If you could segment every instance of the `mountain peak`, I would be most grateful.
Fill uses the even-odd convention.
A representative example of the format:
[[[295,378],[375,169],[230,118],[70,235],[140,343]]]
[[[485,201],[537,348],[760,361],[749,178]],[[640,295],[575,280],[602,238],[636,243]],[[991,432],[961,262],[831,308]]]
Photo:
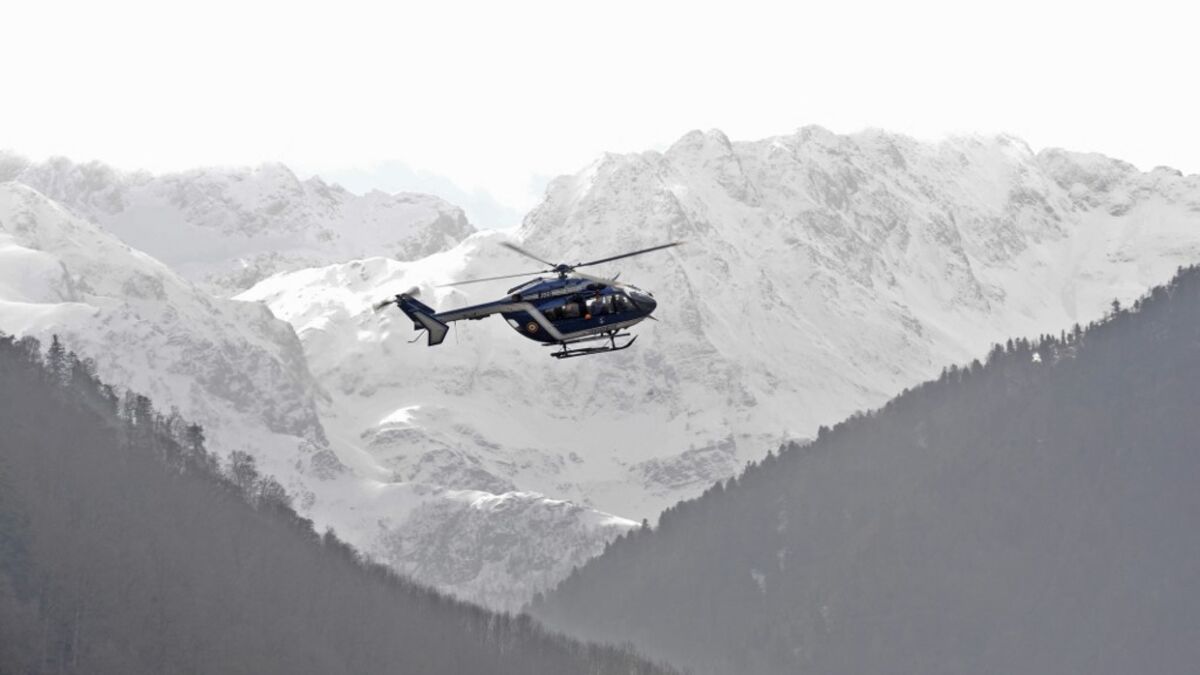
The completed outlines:
[[[820,142],[822,141],[835,143],[844,137],[842,137],[823,126],[815,124],[809,124],[798,128],[792,136],[803,142],[805,141]]]
[[[664,153],[668,156],[684,154],[690,152],[703,152],[732,153],[732,146],[728,137],[718,129],[711,129],[707,131],[695,130],[687,132]]]

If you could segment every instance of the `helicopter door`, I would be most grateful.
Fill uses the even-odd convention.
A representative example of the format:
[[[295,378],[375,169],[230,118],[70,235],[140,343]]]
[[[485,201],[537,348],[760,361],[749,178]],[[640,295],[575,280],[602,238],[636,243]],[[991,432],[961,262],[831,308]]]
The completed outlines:
[[[561,320],[578,319],[582,313],[582,302],[575,299],[571,299],[561,306],[549,307],[542,310],[545,317],[552,322],[557,322]]]
[[[608,295],[591,298],[587,303],[588,311],[588,315],[595,317],[610,314],[614,311],[613,298],[615,296]]]
[[[556,309],[556,318],[563,319],[576,319],[580,317],[582,313],[582,302],[576,299],[573,299]]]

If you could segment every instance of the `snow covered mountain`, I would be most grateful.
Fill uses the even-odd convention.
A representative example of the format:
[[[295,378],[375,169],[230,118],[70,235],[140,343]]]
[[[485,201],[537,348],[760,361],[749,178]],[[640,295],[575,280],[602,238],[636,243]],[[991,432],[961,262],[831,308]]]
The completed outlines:
[[[983,356],[993,340],[1058,331],[1103,315],[1114,298],[1127,302],[1184,264],[1200,260],[1200,178],[1161,168],[1146,173],[1107,157],[1050,150],[1035,154],[1015,137],[957,138],[931,144],[877,131],[841,136],[810,126],[792,135],[734,144],[718,131],[688,133],[667,151],[604,156],[579,173],[552,181],[544,201],[516,232],[480,232],[449,251],[410,263],[372,259],[285,274],[265,280],[239,298],[263,301],[297,329],[314,375],[330,395],[322,414],[330,434],[386,466],[400,478],[487,489],[529,488],[638,520],[729,475],[785,438],[803,437],[935,375],[948,364]],[[502,295],[506,282],[435,290],[443,282],[536,268],[496,245],[505,236],[550,259],[573,262],[681,238],[687,246],[595,268],[656,292],[661,320],[637,326],[642,339],[627,352],[557,363],[498,319],[460,323],[442,346],[409,345],[412,324],[397,313],[373,314],[370,303],[417,285],[435,308],[477,302]]]
[[[330,443],[318,412],[330,399],[312,377],[294,330],[260,305],[212,297],[149,256],[130,247],[24,184],[0,182],[0,331],[48,340],[55,332],[80,355],[93,358],[102,380],[147,394],[164,410],[176,406],[185,418],[204,424],[210,449],[222,454],[239,449],[253,454],[261,472],[275,476],[296,499],[299,511],[374,557],[454,594],[511,609],[596,553],[615,535],[635,523],[565,502],[495,484],[499,495],[438,480],[396,482],[393,473],[347,444]]]
[[[790,136],[733,144],[718,132],[691,132],[667,151],[604,156],[578,174],[553,181],[544,202],[513,232],[476,232],[437,202],[412,222],[399,217],[422,209],[379,194],[358,198],[315,180],[301,182],[280,166],[245,172],[198,171],[158,178],[60,162],[38,165],[0,156],[0,174],[66,199],[67,208],[18,183],[0,185],[0,331],[64,335],[73,348],[97,358],[103,378],[143,391],[205,425],[216,450],[248,449],[298,497],[298,508],[370,554],[443,589],[502,608],[513,608],[597,552],[613,534],[726,476],[786,438],[802,437],[935,374],[946,364],[982,356],[991,342],[1010,335],[1052,332],[1102,315],[1114,298],[1127,301],[1200,255],[1200,178],[1160,168],[1145,174],[1117,160],[1053,150],[1035,154],[1016,138],[965,138],[930,144],[874,131],[845,137],[810,127]],[[415,285],[438,308],[492,299],[505,292],[504,282],[435,290],[436,283],[534,268],[497,244],[509,238],[548,257],[572,262],[681,238],[687,246],[597,268],[657,293],[659,321],[638,325],[639,343],[624,353],[558,362],[497,319],[461,323],[437,349],[411,343],[411,323],[395,312],[374,313],[370,304]],[[238,299],[265,302],[293,331],[253,304],[213,298],[180,275],[225,295],[271,271],[315,265],[263,279]],[[173,270],[70,213],[89,218],[168,263]]]
[[[285,165],[268,164],[252,169],[200,169],[158,176],[142,173],[123,173],[99,163],[76,164],[61,158],[35,164],[16,156],[0,154],[0,181],[13,180],[25,183],[120,237],[124,242],[161,260],[184,277],[224,294],[234,293],[275,272],[375,255],[414,260],[453,246],[473,231],[462,210],[434,196],[414,193],[385,194],[374,190],[360,197],[316,177],[301,182]]]

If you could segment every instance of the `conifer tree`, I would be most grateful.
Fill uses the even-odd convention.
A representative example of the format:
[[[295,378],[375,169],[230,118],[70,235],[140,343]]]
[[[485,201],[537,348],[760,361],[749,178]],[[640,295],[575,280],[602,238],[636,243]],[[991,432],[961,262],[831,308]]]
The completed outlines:
[[[57,334],[54,334],[50,345],[47,350],[46,357],[46,365],[53,382],[59,385],[65,384],[68,380],[68,370],[66,352]]]

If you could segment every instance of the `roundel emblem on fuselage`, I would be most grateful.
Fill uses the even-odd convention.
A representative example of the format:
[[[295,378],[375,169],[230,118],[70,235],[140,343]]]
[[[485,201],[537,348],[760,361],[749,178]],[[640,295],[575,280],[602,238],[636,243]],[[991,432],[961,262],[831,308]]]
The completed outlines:
[[[526,326],[527,331],[532,334],[538,332],[538,325],[535,321],[530,321]]]

